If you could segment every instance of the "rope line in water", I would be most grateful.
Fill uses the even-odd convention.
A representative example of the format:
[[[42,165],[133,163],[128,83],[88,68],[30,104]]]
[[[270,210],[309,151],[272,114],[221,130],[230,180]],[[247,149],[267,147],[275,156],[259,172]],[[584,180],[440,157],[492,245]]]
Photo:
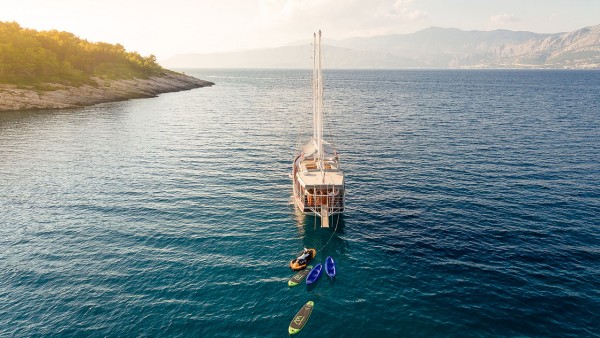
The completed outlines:
[[[338,216],[337,218],[336,225],[333,232],[327,242],[319,251],[322,251],[330,242],[334,234],[336,233],[337,229],[339,223],[340,215],[336,215]]]
[[[330,236],[328,240],[324,246],[323,246],[318,250],[316,251],[318,252],[322,251],[330,242],[335,234],[337,230],[337,228],[339,224],[340,215],[337,215],[336,226],[335,224],[334,230]],[[313,216],[315,217],[314,221],[315,227],[316,229],[316,214]]]

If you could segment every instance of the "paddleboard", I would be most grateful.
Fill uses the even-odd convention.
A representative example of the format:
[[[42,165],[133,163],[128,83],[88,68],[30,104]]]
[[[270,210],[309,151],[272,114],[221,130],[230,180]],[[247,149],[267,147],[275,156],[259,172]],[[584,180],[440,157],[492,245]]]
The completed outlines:
[[[333,279],[335,277],[336,273],[336,268],[335,263],[332,257],[330,256],[329,255],[326,259],[325,266],[325,271],[329,277]]]
[[[310,301],[306,303],[294,317],[289,326],[288,331],[290,335],[296,334],[296,333],[300,332],[305,325],[309,318],[311,314],[314,307],[314,301]]]
[[[295,286],[302,282],[306,277],[309,273],[312,267],[313,266],[307,266],[306,269],[300,271],[293,276],[289,279],[288,284],[291,287]]]

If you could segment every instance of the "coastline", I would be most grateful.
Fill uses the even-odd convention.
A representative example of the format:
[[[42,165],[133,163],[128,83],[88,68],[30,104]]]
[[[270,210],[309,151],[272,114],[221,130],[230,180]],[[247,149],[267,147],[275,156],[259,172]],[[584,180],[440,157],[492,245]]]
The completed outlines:
[[[93,86],[88,84],[78,87],[48,84],[57,89],[47,90],[20,88],[15,85],[0,84],[0,111],[12,111],[36,109],[49,109],[74,108],[94,105],[100,103],[122,101],[137,98],[151,98],[163,93],[182,91],[214,85],[214,83],[176,72],[165,70],[159,75],[145,78],[110,80],[94,78],[97,84]]]

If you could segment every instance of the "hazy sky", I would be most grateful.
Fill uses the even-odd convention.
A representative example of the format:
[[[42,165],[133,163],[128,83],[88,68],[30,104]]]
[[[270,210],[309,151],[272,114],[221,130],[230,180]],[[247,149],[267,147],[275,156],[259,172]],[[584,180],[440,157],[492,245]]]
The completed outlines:
[[[99,1],[77,0],[0,0],[0,21],[16,21],[25,27],[41,30],[55,29],[68,31],[88,40],[123,44],[128,50],[136,50],[144,55],[155,54],[160,60],[179,53],[194,52],[202,53],[279,46],[300,40],[310,39],[313,31],[321,28],[326,38],[340,39],[349,37],[412,32],[432,26],[460,28],[466,30],[490,30],[499,28],[547,33],[570,31],[587,26],[600,24],[600,0],[246,0],[103,0]]]

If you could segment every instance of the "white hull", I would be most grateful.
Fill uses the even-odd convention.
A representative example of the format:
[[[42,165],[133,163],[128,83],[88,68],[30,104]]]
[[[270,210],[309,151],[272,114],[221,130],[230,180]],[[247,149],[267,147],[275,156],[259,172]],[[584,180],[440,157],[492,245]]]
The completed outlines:
[[[293,189],[293,202],[297,209],[307,215],[315,215],[321,217],[325,215],[331,216],[343,213],[345,209],[345,185],[343,173],[340,169],[330,169],[322,174],[318,169],[306,170],[306,162],[311,163],[313,160],[309,157],[308,159],[302,154],[297,156],[294,162],[292,171]],[[337,165],[337,158],[335,162]]]

